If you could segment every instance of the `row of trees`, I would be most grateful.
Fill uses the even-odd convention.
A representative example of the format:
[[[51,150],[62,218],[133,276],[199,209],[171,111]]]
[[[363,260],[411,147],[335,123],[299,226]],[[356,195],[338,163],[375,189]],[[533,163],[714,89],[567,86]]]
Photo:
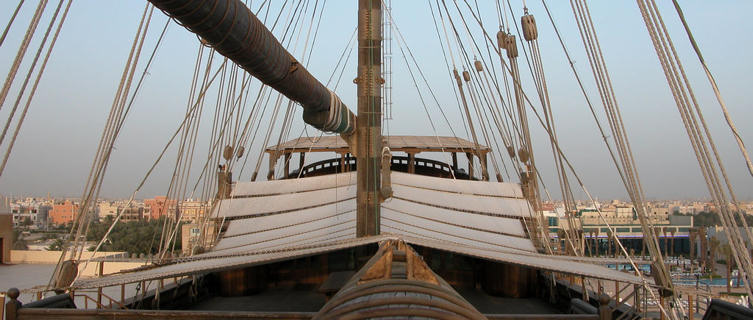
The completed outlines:
[[[718,213],[714,212],[709,212],[703,211],[694,215],[694,227],[702,227],[721,226],[721,222]],[[746,213],[745,218],[748,225],[753,225],[753,215],[747,215]],[[672,214],[680,216],[688,216],[692,214],[682,214],[676,211]],[[735,216],[736,222],[740,225],[742,225],[742,222],[736,214]]]
[[[155,254],[159,251],[161,235],[165,222],[165,218],[161,218],[147,221],[118,222],[110,233],[107,239],[103,244],[99,251],[125,251],[130,253],[145,254]],[[112,223],[113,217],[109,216],[100,222],[93,222],[88,231],[87,236],[87,241],[91,241],[98,242],[102,239]],[[174,250],[181,250],[181,229],[179,225],[174,240],[175,243]],[[168,225],[175,222],[167,221]]]

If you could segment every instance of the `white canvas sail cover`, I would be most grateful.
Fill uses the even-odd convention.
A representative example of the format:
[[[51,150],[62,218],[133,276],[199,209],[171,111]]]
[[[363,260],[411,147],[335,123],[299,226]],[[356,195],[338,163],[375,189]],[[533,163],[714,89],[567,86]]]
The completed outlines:
[[[402,239],[408,243],[500,262],[512,263],[547,270],[640,284],[640,278],[588,263],[588,258],[543,255],[536,252],[522,219],[532,216],[532,211],[517,184],[482,181],[457,180],[423,176],[397,172],[392,173],[393,197],[381,203],[381,236],[362,238],[355,237],[356,201],[355,172],[345,173],[298,179],[236,183],[231,198],[220,201],[213,211],[217,218],[226,222],[227,226],[216,245],[208,252],[190,257],[182,258],[180,262],[147,270],[92,279],[79,280],[73,287],[87,288],[216,271],[263,264],[353,247],[388,239]]]

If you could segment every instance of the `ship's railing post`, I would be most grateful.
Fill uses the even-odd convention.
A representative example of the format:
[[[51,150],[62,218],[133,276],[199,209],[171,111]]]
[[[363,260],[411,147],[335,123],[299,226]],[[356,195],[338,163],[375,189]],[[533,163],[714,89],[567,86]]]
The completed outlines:
[[[660,302],[659,300],[660,311],[661,311],[661,308],[664,308],[664,296],[660,294],[659,296]],[[666,319],[664,313],[664,312],[660,312],[660,313],[660,320],[664,320]]]
[[[617,281],[615,281],[615,299],[616,303],[619,303],[620,301],[620,289],[619,282]]]
[[[17,288],[11,288],[6,292],[6,297],[11,299],[5,303],[5,320],[14,320],[18,318],[18,310],[22,307],[22,303],[18,299],[20,292]]]
[[[609,303],[610,297],[606,294],[602,294],[599,298],[599,319],[602,320],[611,320],[612,318],[612,312],[609,307]]]
[[[284,155],[284,178],[285,178],[289,177],[290,173],[290,164],[291,154],[290,152],[286,152]]]

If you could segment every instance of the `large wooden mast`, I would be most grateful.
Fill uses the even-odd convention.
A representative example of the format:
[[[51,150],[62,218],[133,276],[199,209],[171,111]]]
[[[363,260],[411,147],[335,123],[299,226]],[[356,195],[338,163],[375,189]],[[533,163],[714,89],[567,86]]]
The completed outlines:
[[[383,82],[381,75],[381,36],[382,9],[380,0],[359,0],[358,15],[358,74],[356,79],[358,100],[357,105],[356,145],[357,171],[357,218],[356,233],[359,237],[379,234],[380,204],[379,199],[382,139],[381,134],[381,86]]]

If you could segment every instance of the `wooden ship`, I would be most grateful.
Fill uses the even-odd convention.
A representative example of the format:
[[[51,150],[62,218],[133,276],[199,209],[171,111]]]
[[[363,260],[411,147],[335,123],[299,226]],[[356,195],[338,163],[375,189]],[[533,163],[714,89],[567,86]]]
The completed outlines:
[[[281,44],[241,0],[149,0],[209,46],[270,87],[303,106],[303,121],[322,131],[335,134],[314,139],[300,138],[267,147],[270,163],[266,181],[234,181],[230,166],[220,166],[210,222],[201,230],[217,238],[207,240],[208,246],[183,257],[167,257],[150,266],[95,278],[75,278],[76,260],[67,261],[56,272],[53,284],[47,291],[59,293],[21,306],[13,291],[5,308],[6,319],[417,319],[633,319],[646,317],[645,298],[671,299],[671,285],[634,273],[608,269],[605,264],[626,262],[622,260],[551,253],[546,225],[537,214],[539,205],[535,168],[523,148],[518,153],[523,183],[492,181],[487,165],[490,146],[456,137],[426,136],[381,136],[383,3],[377,0],[358,0],[358,109],[352,113],[336,94],[316,79]],[[750,312],[717,303],[708,313],[735,318],[730,309],[745,317]],[[76,305],[74,298],[87,292],[93,308]],[[421,157],[430,152],[452,160],[446,162]],[[125,286],[136,286],[136,295],[125,297]],[[106,294],[106,288],[120,288],[120,297]],[[617,289],[611,297],[602,291],[604,284]],[[326,160],[306,163],[306,156],[316,155]],[[229,162],[236,150],[228,149],[224,159]],[[585,284],[599,283],[596,291]],[[290,169],[296,157],[299,166]],[[282,173],[275,170],[281,160]]]

